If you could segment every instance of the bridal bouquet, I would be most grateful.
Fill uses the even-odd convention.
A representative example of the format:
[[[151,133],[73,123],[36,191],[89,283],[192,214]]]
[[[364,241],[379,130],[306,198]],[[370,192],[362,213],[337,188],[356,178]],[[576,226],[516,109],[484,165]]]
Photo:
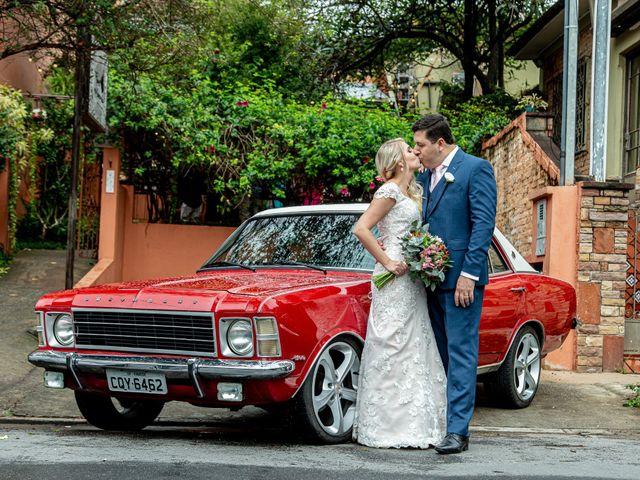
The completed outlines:
[[[410,231],[401,239],[403,255],[408,266],[408,273],[413,280],[420,279],[425,286],[433,291],[440,283],[444,281],[446,269],[452,265],[448,250],[440,237],[428,233],[428,224],[422,225],[417,221],[412,224]],[[396,277],[392,272],[386,272],[372,277],[375,286],[380,289]]]

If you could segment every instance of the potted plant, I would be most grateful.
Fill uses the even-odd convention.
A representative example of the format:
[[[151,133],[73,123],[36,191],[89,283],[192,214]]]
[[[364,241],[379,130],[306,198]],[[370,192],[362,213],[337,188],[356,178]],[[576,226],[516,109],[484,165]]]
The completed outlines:
[[[527,95],[523,95],[520,99],[517,105],[518,108],[523,110],[526,112],[534,112],[544,110],[548,107],[548,104],[542,97],[535,93],[532,93]]]

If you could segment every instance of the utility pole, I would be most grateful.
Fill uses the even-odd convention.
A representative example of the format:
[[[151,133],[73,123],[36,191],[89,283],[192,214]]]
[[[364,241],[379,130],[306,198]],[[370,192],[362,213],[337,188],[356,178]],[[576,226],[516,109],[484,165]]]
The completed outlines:
[[[77,197],[78,173],[79,169],[82,120],[83,116],[86,79],[87,58],[90,47],[90,38],[87,33],[87,28],[84,24],[80,24],[77,29],[75,79],[75,98],[72,143],[71,176],[71,183],[68,208],[67,250],[65,284],[66,289],[72,288],[74,284],[74,268],[77,213]]]
[[[593,60],[592,71],[591,100],[591,124],[590,147],[590,173],[596,181],[605,181],[606,171],[606,159],[608,116],[608,86],[610,55],[611,21],[611,0],[594,0],[593,5],[593,37],[592,56]]]
[[[575,161],[575,132],[577,76],[578,34],[578,0],[565,0],[564,15],[563,85],[560,166],[560,186],[574,185]]]

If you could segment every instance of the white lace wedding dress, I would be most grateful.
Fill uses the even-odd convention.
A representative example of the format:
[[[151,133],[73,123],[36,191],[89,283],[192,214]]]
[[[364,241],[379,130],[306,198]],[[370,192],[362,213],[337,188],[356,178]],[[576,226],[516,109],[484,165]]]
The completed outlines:
[[[361,365],[353,433],[353,440],[370,447],[395,448],[407,447],[426,448],[440,442],[446,433],[446,377],[438,351],[428,313],[425,287],[418,281],[412,281],[408,274],[396,278],[379,290],[372,283],[372,302],[368,322],[366,339]],[[398,186],[392,182],[387,182],[375,193],[375,197],[393,198],[396,202],[392,209],[377,225],[388,257],[400,261],[403,257],[399,239],[408,232],[412,222],[421,218],[417,203],[402,194]],[[376,263],[373,275],[387,271],[381,265]]]

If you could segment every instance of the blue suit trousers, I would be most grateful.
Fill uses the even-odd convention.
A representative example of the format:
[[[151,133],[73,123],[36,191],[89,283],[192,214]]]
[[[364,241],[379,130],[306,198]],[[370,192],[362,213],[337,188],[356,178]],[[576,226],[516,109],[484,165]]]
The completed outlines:
[[[438,288],[432,292],[428,290],[428,304],[431,321],[437,344],[447,376],[447,432],[465,436],[469,435],[468,426],[473,415],[475,400],[479,344],[479,326],[484,294],[484,286],[475,286],[473,304],[466,308],[456,307],[454,300],[455,290]]]

